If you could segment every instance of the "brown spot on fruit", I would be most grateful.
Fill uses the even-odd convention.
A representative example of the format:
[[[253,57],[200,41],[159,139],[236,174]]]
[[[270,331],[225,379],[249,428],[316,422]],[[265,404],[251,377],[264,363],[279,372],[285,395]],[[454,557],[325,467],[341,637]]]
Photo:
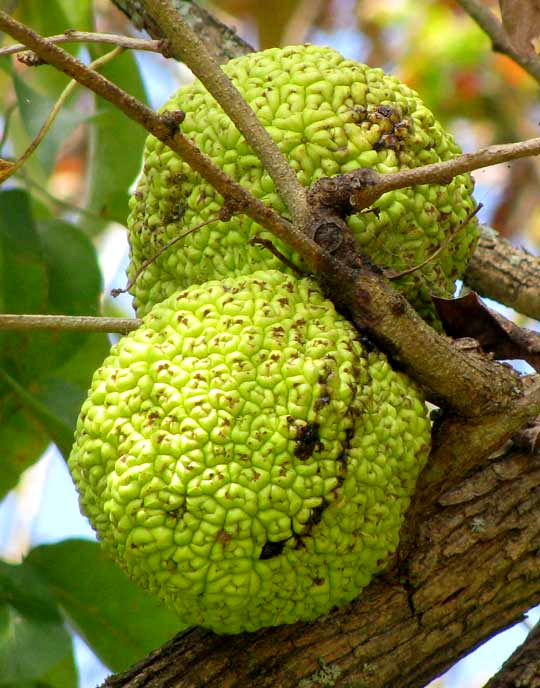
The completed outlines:
[[[314,451],[320,447],[319,427],[320,427],[318,423],[307,423],[307,424],[297,429],[296,444],[294,452],[294,455],[301,460],[305,460],[311,457]]]

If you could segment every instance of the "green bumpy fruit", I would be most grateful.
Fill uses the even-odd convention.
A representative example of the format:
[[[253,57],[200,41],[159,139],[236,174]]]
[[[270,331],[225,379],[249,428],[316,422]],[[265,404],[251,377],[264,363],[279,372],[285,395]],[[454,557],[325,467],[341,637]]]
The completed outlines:
[[[286,157],[305,187],[320,178],[367,167],[384,174],[450,159],[461,151],[414,91],[383,71],[348,60],[330,48],[307,45],[271,49],[232,60],[223,67]],[[377,264],[399,272],[422,264],[452,233],[457,232],[446,249],[419,270],[394,282],[428,321],[437,322],[430,296],[451,297],[455,279],[462,275],[477,240],[476,220],[459,229],[475,206],[470,175],[459,175],[447,185],[421,185],[384,194],[373,206],[374,210],[348,218],[361,249]],[[237,274],[248,274],[259,269],[291,270],[265,248],[247,243],[256,232],[272,241],[278,250],[302,268],[302,261],[285,245],[245,216],[236,216],[227,222],[214,222],[195,231],[164,252],[141,273],[131,289],[139,316],[175,291],[188,285]],[[144,263],[172,239],[217,215],[223,200],[217,192],[165,145],[151,135],[146,142],[143,171],[131,201],[128,223],[131,258],[128,275],[132,279]],[[271,179],[232,122],[198,81],[178,91],[163,109],[184,111],[186,115],[181,131],[229,175],[282,215],[288,215]]]
[[[337,313],[315,283],[272,270],[191,286],[153,307],[138,330],[120,340],[95,374],[88,397],[81,410],[69,465],[80,494],[80,504],[106,548],[129,575],[175,610],[184,622],[210,628],[219,633],[232,633],[315,618],[355,598],[396,548],[402,519],[430,446],[430,425],[420,391],[404,374],[393,371],[382,353],[364,350],[352,325]]]

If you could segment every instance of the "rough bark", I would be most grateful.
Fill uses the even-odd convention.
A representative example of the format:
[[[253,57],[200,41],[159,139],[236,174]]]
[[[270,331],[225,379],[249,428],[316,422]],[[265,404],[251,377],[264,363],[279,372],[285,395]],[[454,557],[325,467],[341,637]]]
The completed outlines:
[[[237,35],[233,29],[221,23],[205,10],[189,0],[175,0],[174,5],[178,12],[197,33],[214,58],[220,63],[226,62],[230,59],[253,51],[252,47]],[[136,28],[143,29],[153,38],[158,40],[164,37],[162,30],[152,15],[148,13],[141,0],[112,0],[115,5],[130,19]],[[182,57],[171,53],[171,56],[182,62]]]
[[[529,635],[523,644],[517,648],[510,658],[505,662],[499,672],[488,681],[483,688],[540,688],[540,624],[537,624],[531,631]]]
[[[483,227],[476,251],[468,267],[465,277],[466,284],[472,289],[507,306],[511,307],[523,314],[536,319],[540,319],[540,257],[532,255],[501,238],[495,231],[488,227]]]

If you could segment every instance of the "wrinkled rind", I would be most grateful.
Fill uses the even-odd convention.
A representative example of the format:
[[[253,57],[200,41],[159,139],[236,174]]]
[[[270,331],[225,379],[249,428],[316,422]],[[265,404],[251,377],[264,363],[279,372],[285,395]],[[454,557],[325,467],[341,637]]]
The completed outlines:
[[[304,186],[320,178],[367,166],[384,173],[450,159],[460,152],[451,135],[446,133],[414,91],[383,71],[347,60],[330,48],[315,46],[296,46],[272,49],[231,60],[224,68],[287,158]],[[374,205],[376,212],[358,214],[348,220],[363,250],[379,265],[401,272],[425,261],[448,235],[456,231],[474,209],[471,176],[459,175],[446,186],[426,185],[385,193]],[[133,286],[134,305],[140,315],[179,288],[235,274],[248,274],[258,269],[274,268],[288,273],[290,269],[262,247],[249,245],[248,239],[257,232],[270,239],[282,253],[301,266],[301,261],[282,243],[245,216],[237,216],[228,222],[215,222],[190,234],[148,266]],[[131,201],[128,222],[131,258],[128,274],[132,279],[143,262],[174,237],[217,215],[223,198],[173,152],[151,135],[146,143],[143,173]],[[187,115],[180,129],[223,169],[265,203],[287,216],[273,183],[242,136],[199,81],[178,91],[164,108],[168,110],[182,109]],[[429,294],[448,297],[453,293],[455,279],[462,275],[477,239],[476,220],[458,231],[448,248],[421,269],[394,282],[428,320],[437,322]]]
[[[80,495],[80,503],[105,547],[130,576],[177,611],[183,621],[226,633],[313,619],[354,598],[396,549],[401,521],[429,448],[430,426],[421,394],[407,377],[391,369],[383,353],[365,353],[352,326],[338,314],[313,282],[270,271],[191,286],[152,308],[140,328],[118,342],[97,372],[80,414],[69,465]]]

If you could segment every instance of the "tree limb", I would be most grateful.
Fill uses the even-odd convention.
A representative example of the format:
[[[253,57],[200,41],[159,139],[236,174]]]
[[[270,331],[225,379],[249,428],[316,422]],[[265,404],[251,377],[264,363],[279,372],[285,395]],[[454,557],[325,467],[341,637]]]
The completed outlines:
[[[163,41],[159,40],[149,40],[114,34],[78,31],[74,30],[66,30],[64,33],[52,36],[48,36],[47,40],[54,44],[73,43],[87,43],[110,44],[127,49],[147,51],[163,53],[164,49]],[[4,56],[19,53],[28,49],[25,44],[16,44],[0,49],[0,56]]]
[[[519,687],[528,688],[540,688],[540,624],[537,624],[531,631],[523,644],[518,647],[497,673],[485,684],[484,688],[515,688]]]
[[[481,295],[491,298],[527,316],[540,320],[540,258],[512,245],[509,241],[502,238],[491,228],[483,226],[476,250],[469,264],[464,279],[466,284]]]
[[[540,59],[537,57],[529,56],[516,51],[509,40],[501,23],[485,3],[480,0],[455,0],[471,18],[475,20],[482,30],[488,35],[492,42],[493,50],[504,54],[511,58],[540,83]]]
[[[257,155],[274,182],[275,186],[288,209],[295,223],[301,226],[308,216],[308,208],[305,190],[283,154],[275,143],[250,106],[246,103],[233,83],[208,52],[203,42],[176,11],[173,0],[143,0],[142,4],[155,19],[165,36],[170,50],[181,56],[182,60],[201,81],[223,109]]]
[[[253,51],[253,47],[239,37],[234,30],[220,22],[213,16],[195,3],[188,0],[173,0],[172,4],[176,12],[177,16],[181,16],[197,34],[204,43],[210,53],[219,64]],[[112,0],[113,4],[117,6],[131,21],[137,29],[144,30],[154,39],[164,39],[164,34],[154,15],[147,10],[142,0]],[[171,56],[182,62],[181,54],[175,54],[173,49]]]
[[[138,328],[142,321],[136,318],[101,317],[85,316],[43,315],[0,314],[0,331],[15,330],[46,330],[92,332],[119,333],[125,334]]]

